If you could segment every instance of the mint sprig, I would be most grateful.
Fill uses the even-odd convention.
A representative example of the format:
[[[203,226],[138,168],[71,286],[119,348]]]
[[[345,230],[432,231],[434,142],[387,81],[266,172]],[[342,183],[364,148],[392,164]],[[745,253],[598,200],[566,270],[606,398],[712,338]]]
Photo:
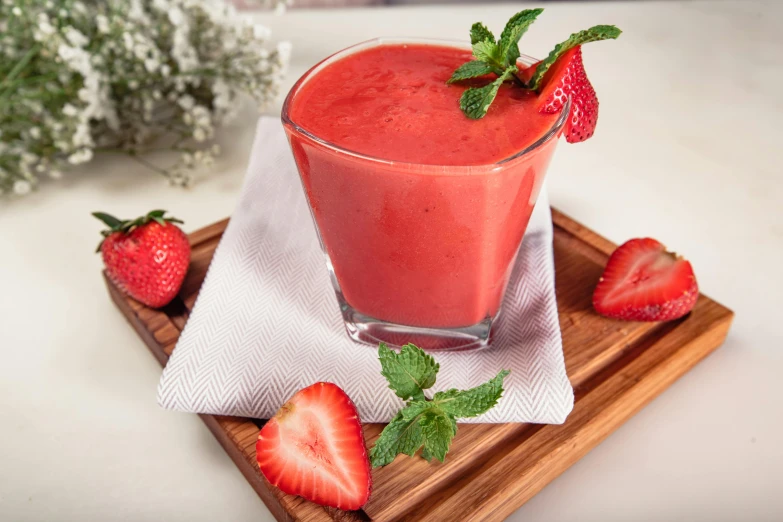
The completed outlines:
[[[465,90],[460,99],[460,107],[465,115],[472,119],[479,119],[485,116],[503,83],[511,79],[518,85],[529,90],[539,90],[545,74],[561,55],[573,47],[594,41],[617,38],[622,32],[616,27],[611,25],[599,25],[572,35],[565,41],[557,45],[547,58],[538,64],[527,85],[517,76],[518,70],[516,60],[520,57],[519,42],[530,26],[544,10],[538,8],[520,11],[511,17],[497,40],[489,29],[483,24],[478,22],[472,25],[470,32],[473,60],[458,67],[447,81],[449,84],[494,74],[498,77],[484,87],[472,87]]]
[[[501,77],[509,67],[514,66],[514,73],[517,72],[515,62],[519,56],[518,41],[535,19],[543,10],[539,9],[522,10],[513,16],[506,25],[499,40],[495,40],[493,33],[481,23],[476,23],[471,27],[470,34],[473,54],[475,61],[466,63],[459,67],[448,81],[450,83],[483,76],[490,73],[494,73]]]
[[[390,464],[398,454],[413,456],[421,449],[423,458],[429,461],[434,458],[443,462],[457,430],[457,419],[481,415],[496,405],[503,392],[502,383],[509,372],[505,369],[488,382],[468,390],[452,389],[436,393],[430,401],[423,393],[434,385],[439,366],[429,354],[412,344],[404,345],[398,354],[384,343],[380,343],[378,352],[383,374],[392,390],[407,403],[384,429],[370,452],[370,457],[373,468]]]
[[[539,62],[533,75],[528,85],[528,89],[538,90],[540,86],[541,81],[546,73],[562,54],[574,47],[595,41],[618,38],[622,31],[614,25],[598,25],[573,34],[565,41],[555,46],[546,59]]]
[[[516,61],[520,54],[518,46],[519,40],[543,9],[531,9],[518,12],[508,21],[497,42],[492,32],[481,23],[473,24],[470,32],[474,61],[465,63],[454,72],[447,83],[451,83],[479,77],[492,73],[499,77],[485,87],[467,89],[460,98],[460,106],[466,116],[472,119],[478,119],[485,116],[500,87],[506,80],[514,79],[517,72]]]

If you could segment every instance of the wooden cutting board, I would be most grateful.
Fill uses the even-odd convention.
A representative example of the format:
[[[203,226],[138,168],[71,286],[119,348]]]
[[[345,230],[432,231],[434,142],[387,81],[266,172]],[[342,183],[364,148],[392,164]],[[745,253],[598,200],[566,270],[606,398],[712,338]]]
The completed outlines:
[[[255,441],[263,420],[207,415],[201,417],[276,518],[281,521],[376,520],[431,520],[436,521],[503,520],[569,467],[724,341],[734,313],[702,294],[691,314],[680,320],[662,324],[634,323],[610,320],[596,315],[591,306],[591,293],[615,245],[553,209],[556,288],[567,372],[576,392],[575,408],[564,425],[503,424],[499,425],[461,424],[445,463],[430,464],[419,458],[398,457],[391,465],[373,471],[373,495],[363,511],[347,512],[325,508],[282,492],[265,481],[255,462]],[[151,310],[121,293],[107,278],[107,285],[112,299],[164,367],[187,320],[226,224],[225,220],[190,234],[193,261],[178,299],[162,310]],[[364,431],[368,445],[372,445],[384,426],[366,423]]]

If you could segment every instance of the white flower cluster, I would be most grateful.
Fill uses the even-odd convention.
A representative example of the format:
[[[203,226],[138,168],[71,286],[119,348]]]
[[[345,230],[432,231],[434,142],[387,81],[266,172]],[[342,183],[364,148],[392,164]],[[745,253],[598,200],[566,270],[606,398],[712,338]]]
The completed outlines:
[[[288,43],[269,50],[270,31],[265,27],[240,21],[231,5],[218,0],[0,0],[0,193],[28,194],[39,182],[41,175],[60,179],[63,168],[90,161],[96,153],[125,152],[159,172],[176,184],[187,184],[196,165],[210,165],[220,148],[210,144],[216,127],[236,113],[242,93],[251,95],[262,107],[276,97],[291,52]],[[152,146],[176,151],[177,162],[163,169],[151,164],[139,155]],[[287,0],[267,0],[266,4],[283,9]]]

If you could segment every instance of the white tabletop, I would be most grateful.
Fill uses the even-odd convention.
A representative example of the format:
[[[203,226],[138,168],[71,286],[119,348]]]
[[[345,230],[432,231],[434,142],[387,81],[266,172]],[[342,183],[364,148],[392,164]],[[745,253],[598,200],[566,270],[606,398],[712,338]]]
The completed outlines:
[[[546,3],[546,12],[524,38],[523,52],[539,56],[570,33],[597,23],[615,23],[625,31],[620,40],[585,47],[586,68],[602,102],[597,136],[582,145],[561,144],[548,174],[552,204],[618,243],[636,236],[653,236],[691,259],[704,292],[735,310],[737,319],[724,345],[518,511],[511,520],[782,520],[783,410],[780,374],[783,363],[780,295],[783,290],[783,178],[780,161],[783,67],[783,5],[775,2]],[[249,112],[219,135],[226,152],[212,175],[188,190],[167,187],[157,176],[124,159],[102,158],[24,200],[0,202],[0,428],[0,520],[113,520],[264,521],[272,517],[197,416],[159,410],[154,397],[161,368],[109,300],[100,275],[100,258],[93,254],[100,226],[88,213],[98,209],[129,217],[153,208],[169,208],[193,230],[230,214],[238,194],[252,136],[254,116]],[[496,30],[520,5],[487,4],[291,12],[280,18],[258,15],[280,37],[293,41],[293,63],[286,87],[314,62],[349,44],[383,35],[466,38],[469,24],[480,19]]]

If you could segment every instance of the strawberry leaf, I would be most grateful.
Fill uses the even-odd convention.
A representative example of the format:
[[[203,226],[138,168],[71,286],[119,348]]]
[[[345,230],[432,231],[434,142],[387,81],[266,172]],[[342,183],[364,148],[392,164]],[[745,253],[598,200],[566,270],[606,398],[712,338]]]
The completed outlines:
[[[504,60],[504,65],[507,66],[515,64],[520,55],[518,43],[520,39],[530,26],[544,10],[539,8],[520,11],[510,18],[501,34],[499,43],[500,53]]]
[[[465,63],[455,70],[451,77],[446,83],[452,83],[472,78],[480,77],[495,71],[492,66],[480,61],[471,61]]]
[[[560,56],[571,48],[591,42],[609,39],[616,39],[620,35],[622,31],[613,25],[598,25],[589,29],[572,34],[567,40],[555,46],[546,59],[542,60],[538,65],[528,85],[529,89],[537,90],[540,88],[542,79],[551,66],[555,63]]]
[[[103,212],[93,212],[92,215],[107,225],[112,230],[122,227],[123,221],[113,216]]]
[[[475,44],[481,41],[490,40],[488,41],[494,42],[495,38],[493,34],[483,23],[477,22],[471,27],[470,34],[471,40],[471,44]]]
[[[467,117],[473,119],[479,119],[485,116],[491,104],[494,100],[502,83],[507,79],[512,77],[517,70],[517,66],[513,65],[507,68],[495,81],[481,88],[468,88],[462,95],[460,99],[460,108]]]

